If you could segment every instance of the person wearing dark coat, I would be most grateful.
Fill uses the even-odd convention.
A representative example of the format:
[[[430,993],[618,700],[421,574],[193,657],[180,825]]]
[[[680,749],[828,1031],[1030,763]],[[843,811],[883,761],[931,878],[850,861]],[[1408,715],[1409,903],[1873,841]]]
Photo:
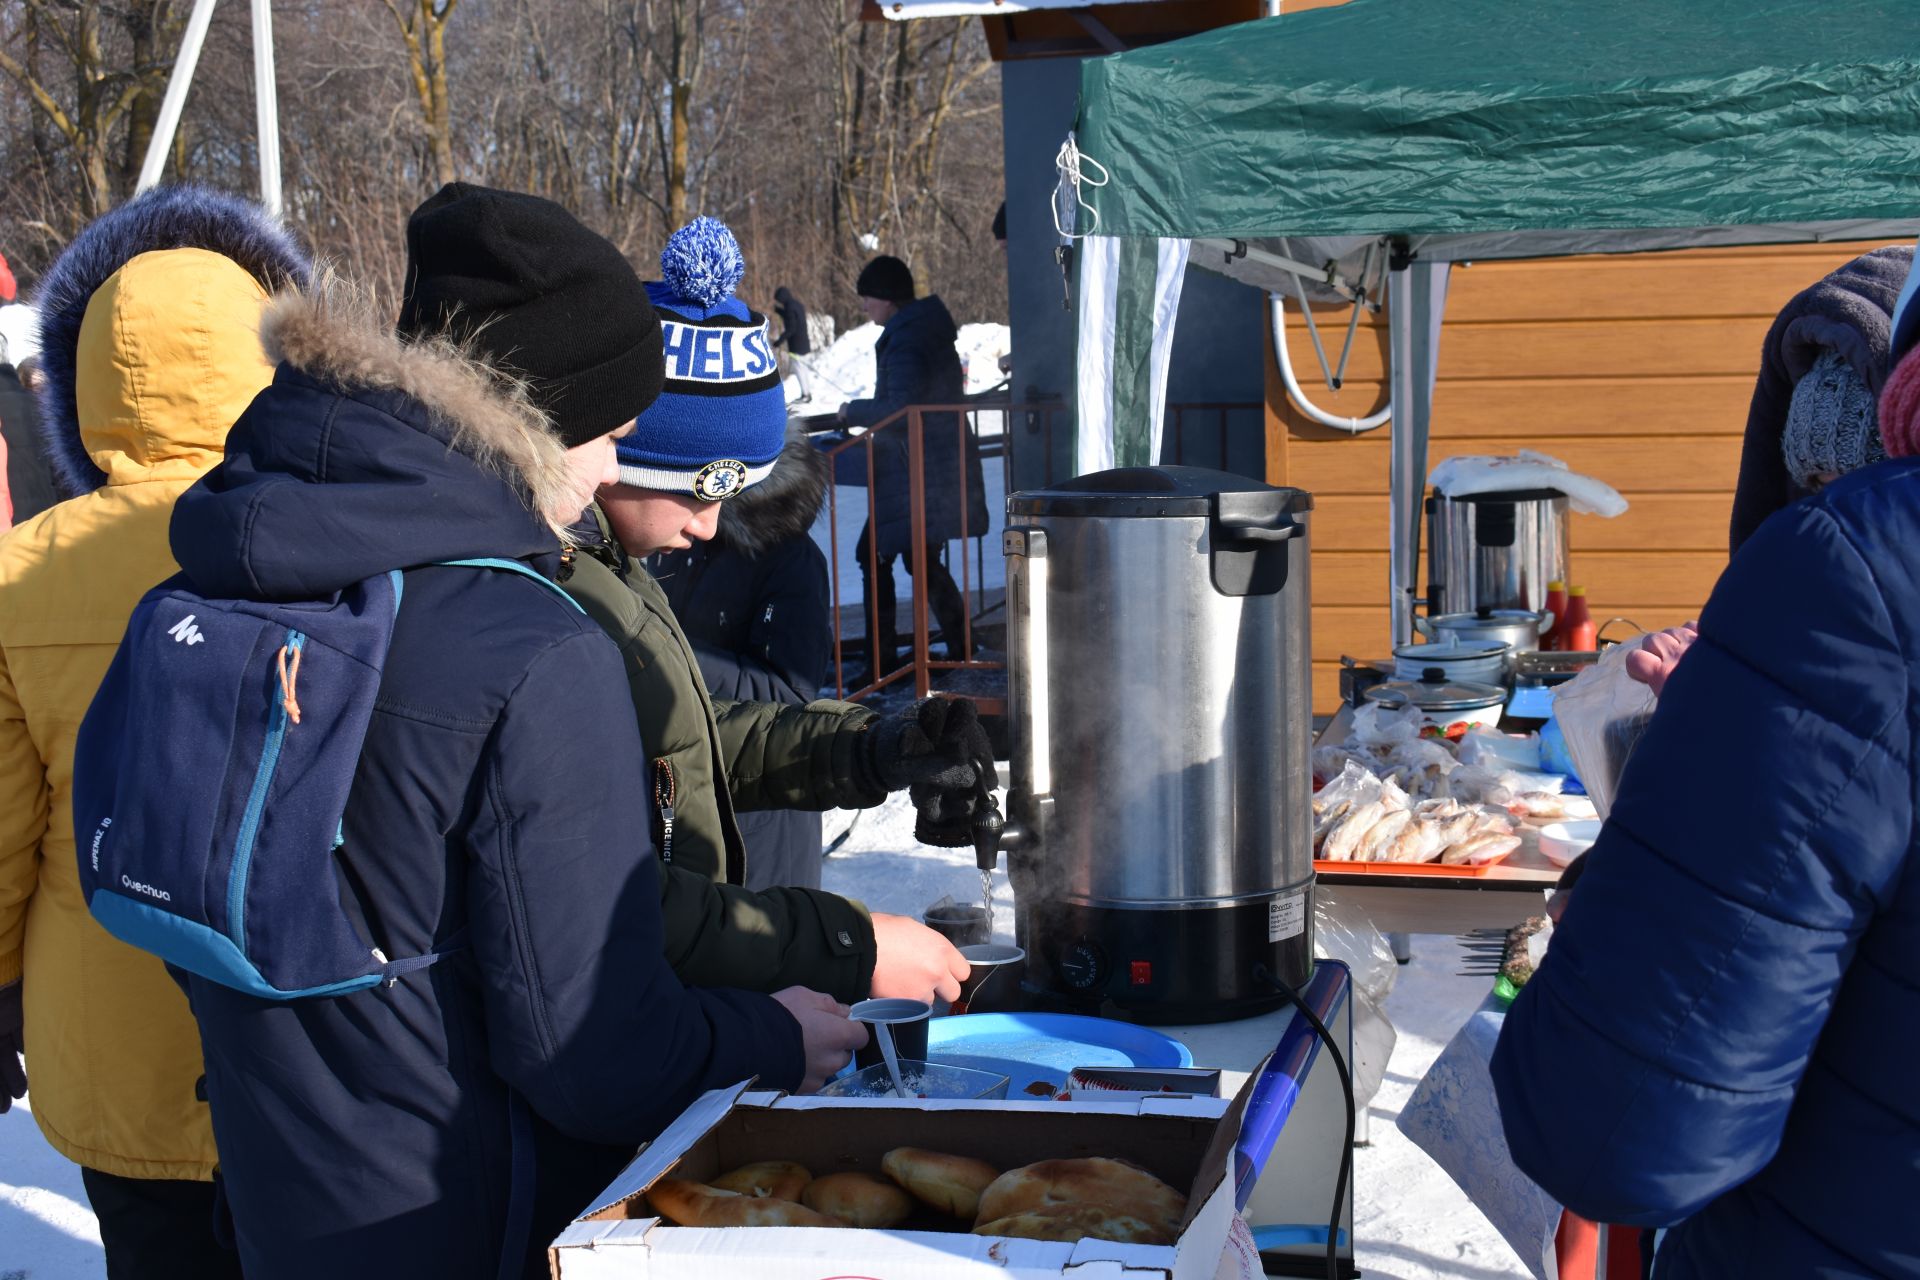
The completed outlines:
[[[621,254],[547,200],[450,184],[413,214],[400,329],[325,294],[281,299],[269,313],[261,337],[278,370],[228,434],[225,460],[176,503],[171,543],[185,575],[202,593],[292,601],[321,598],[374,574],[403,569],[404,591],[343,824],[336,893],[386,955],[445,954],[436,965],[351,996],[271,1002],[193,975],[184,979],[204,1047],[208,1097],[245,1273],[280,1280],[349,1276],[546,1276],[545,1245],[631,1157],[703,1091],[753,1078],[778,1089],[811,1087],[865,1037],[829,999],[793,988],[775,995],[682,987],[663,956],[656,849],[634,779],[646,764],[617,650],[596,624],[556,591],[519,573],[442,562],[500,556],[551,580],[563,558],[560,534],[616,469],[611,441],[660,392],[660,325]]]
[[[797,428],[789,428],[786,446],[768,478],[722,505],[714,539],[656,557],[651,566],[696,654],[708,691],[718,700],[806,705],[815,700],[831,656],[831,588],[827,559],[809,534],[831,480],[831,463]],[[753,891],[776,886],[819,889],[821,877],[822,819],[818,812],[785,809],[738,813],[738,827],[747,851],[745,887]]]
[[[60,500],[41,440],[39,418],[33,394],[24,385],[14,366],[0,361],[0,438],[5,444],[5,484],[11,507],[11,523],[22,524]]]
[[[785,285],[775,291],[775,311],[782,321],[783,331],[774,341],[774,346],[785,346],[790,356],[805,356],[811,353],[811,342],[808,330],[808,315],[806,307]]]
[[[897,258],[882,256],[866,265],[856,283],[866,315],[884,328],[875,348],[876,376],[875,395],[843,404],[839,417],[850,426],[873,427],[911,404],[957,404],[965,394],[964,375],[955,344],[959,331],[939,296],[917,297],[911,270]],[[958,413],[929,413],[923,419],[923,479],[928,580],[920,584],[952,657],[962,657],[968,604],[940,557],[946,542],[984,535],[989,525],[978,445]],[[858,538],[866,605],[864,617],[871,628],[877,608],[879,629],[869,652],[869,676],[876,678],[896,665],[898,640],[892,562],[903,557],[911,570],[912,519],[906,420],[885,429],[876,441],[870,515]],[[870,534],[877,540],[877,559],[869,550]],[[968,492],[963,505],[961,488],[963,474]]]
[[[1772,516],[1743,544],[1716,585],[1685,658],[1670,665],[1650,724],[1626,766],[1619,793],[1538,970],[1511,1007],[1491,1065],[1503,1127],[1516,1165],[1569,1210],[1595,1221],[1664,1229],[1652,1267],[1653,1280],[1725,1280],[1730,1277],[1876,1278],[1920,1275],[1920,1114],[1913,1105],[1913,1063],[1920,1058],[1920,830],[1916,812],[1920,711],[1920,464],[1888,437],[1889,460],[1851,472]]]
[[[1873,424],[1873,404],[1891,372],[1889,348],[1893,311],[1914,256],[1914,246],[1889,246],[1861,255],[1795,296],[1777,315],[1763,343],[1760,370],[1750,404],[1730,522],[1730,546],[1735,553],[1770,515],[1814,490],[1823,480],[1882,457]],[[1812,431],[1792,433],[1794,427],[1813,427]],[[1802,388],[1818,365],[1818,376]]]

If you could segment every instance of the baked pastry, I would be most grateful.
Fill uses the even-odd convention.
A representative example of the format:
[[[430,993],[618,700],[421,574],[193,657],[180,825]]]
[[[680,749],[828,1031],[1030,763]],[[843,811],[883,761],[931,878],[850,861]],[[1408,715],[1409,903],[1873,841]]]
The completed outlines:
[[[745,1165],[711,1181],[711,1187],[750,1196],[775,1198],[800,1203],[803,1190],[813,1180],[810,1171],[800,1164],[783,1161],[764,1161]]]
[[[1043,1161],[1006,1172],[985,1189],[980,1198],[976,1221],[984,1224],[1052,1205],[1069,1204],[1100,1206],[1144,1222],[1170,1240],[1177,1236],[1186,1210],[1186,1197],[1146,1171],[1120,1160],[1097,1157]]]
[[[846,1223],[785,1199],[745,1195],[686,1180],[661,1178],[648,1189],[648,1198],[657,1213],[683,1227],[844,1227]]]
[[[1080,1203],[1064,1203],[1047,1205],[987,1222],[974,1228],[973,1234],[1046,1241],[1071,1242],[1092,1238],[1132,1244],[1171,1245],[1176,1237],[1149,1224],[1134,1216],[1099,1205]]]
[[[859,1228],[885,1229],[898,1225],[912,1213],[913,1200],[904,1189],[888,1179],[864,1172],[842,1172],[823,1176],[809,1183],[802,1194],[801,1202],[810,1208]]]
[[[887,1152],[882,1159],[883,1171],[918,1199],[936,1209],[971,1221],[977,1217],[981,1193],[999,1177],[999,1171],[981,1160],[920,1149],[902,1147]]]

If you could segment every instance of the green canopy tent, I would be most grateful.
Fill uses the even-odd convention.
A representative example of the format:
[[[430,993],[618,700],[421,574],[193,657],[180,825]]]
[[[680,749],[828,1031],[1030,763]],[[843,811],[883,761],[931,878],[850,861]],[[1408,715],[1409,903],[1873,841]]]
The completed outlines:
[[[1407,638],[1416,571],[1429,407],[1448,263],[1464,260],[1911,236],[1920,228],[1920,5],[1894,0],[1354,0],[1343,6],[1266,19],[1084,63],[1077,126],[1063,147],[1056,216],[1079,247],[1079,469],[1157,458],[1168,346],[1187,260],[1265,289],[1378,304],[1384,275],[1390,333],[1393,440],[1391,576],[1395,642]]]

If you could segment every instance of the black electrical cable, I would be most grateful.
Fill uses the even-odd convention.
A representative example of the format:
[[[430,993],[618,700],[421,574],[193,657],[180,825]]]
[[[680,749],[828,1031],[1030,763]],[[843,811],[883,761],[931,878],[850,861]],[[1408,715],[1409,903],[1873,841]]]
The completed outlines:
[[[1331,1055],[1341,1086],[1346,1108],[1345,1134],[1338,1171],[1332,1212],[1329,1220],[1327,1240],[1327,1273],[1329,1280],[1343,1280],[1339,1266],[1338,1241],[1350,1177],[1357,1118],[1351,1076],[1347,1063],[1329,1030],[1293,987],[1277,978],[1262,964],[1256,964],[1252,971],[1255,979],[1266,983],[1288,998],[1308,1022]]]

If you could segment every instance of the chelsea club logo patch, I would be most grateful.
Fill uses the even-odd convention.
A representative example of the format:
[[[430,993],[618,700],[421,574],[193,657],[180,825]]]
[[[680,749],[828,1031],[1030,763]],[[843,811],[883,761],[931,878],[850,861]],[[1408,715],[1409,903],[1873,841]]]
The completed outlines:
[[[706,501],[715,502],[723,500],[739,492],[746,485],[747,469],[744,463],[733,459],[724,459],[707,464],[693,478],[693,488],[695,495]]]

